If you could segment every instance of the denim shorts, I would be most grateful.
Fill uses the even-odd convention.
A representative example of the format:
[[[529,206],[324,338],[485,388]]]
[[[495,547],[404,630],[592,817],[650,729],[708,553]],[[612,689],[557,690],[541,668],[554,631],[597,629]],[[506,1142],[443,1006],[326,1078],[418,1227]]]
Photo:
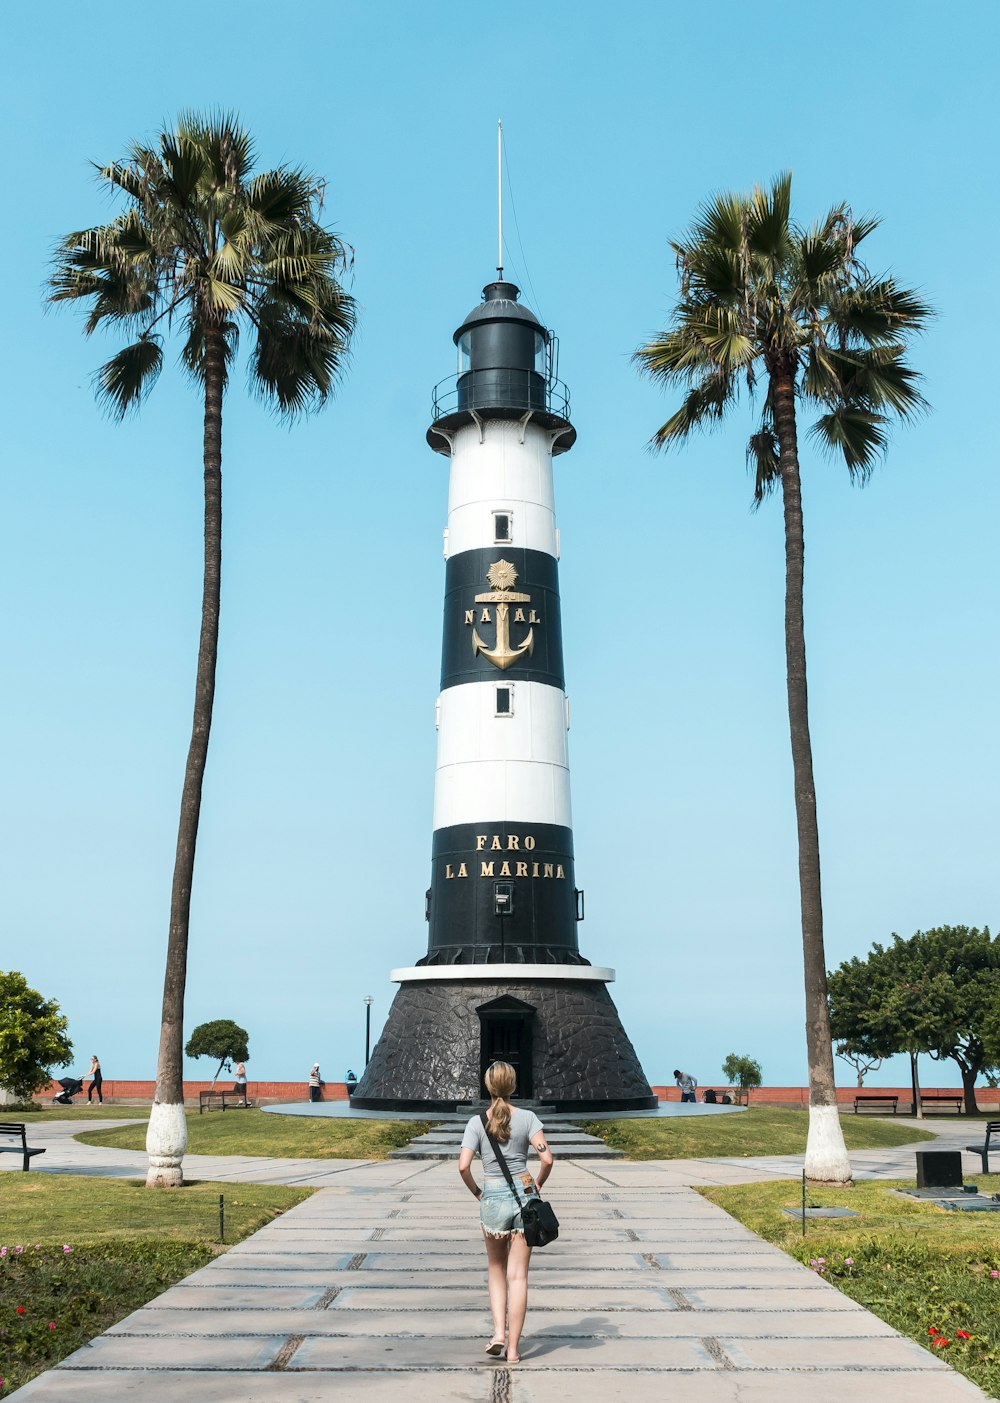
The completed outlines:
[[[482,1228],[488,1236],[496,1238],[508,1237],[512,1232],[523,1233],[523,1227],[520,1204],[504,1180],[487,1178],[484,1184],[482,1197],[480,1201],[480,1216]],[[518,1190],[527,1198],[535,1190]]]

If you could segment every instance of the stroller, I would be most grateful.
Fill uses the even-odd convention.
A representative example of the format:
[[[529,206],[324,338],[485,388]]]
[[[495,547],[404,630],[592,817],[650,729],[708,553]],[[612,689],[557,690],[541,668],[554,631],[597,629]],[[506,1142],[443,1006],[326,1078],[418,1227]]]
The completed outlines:
[[[72,1097],[82,1092],[83,1088],[83,1080],[70,1077],[58,1079],[58,1083],[63,1090],[52,1098],[53,1103],[63,1105],[72,1105]]]

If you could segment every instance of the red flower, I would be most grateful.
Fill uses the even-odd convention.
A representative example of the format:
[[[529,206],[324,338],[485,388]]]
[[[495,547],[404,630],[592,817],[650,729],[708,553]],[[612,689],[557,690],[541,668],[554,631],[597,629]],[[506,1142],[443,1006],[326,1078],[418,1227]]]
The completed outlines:
[[[950,1346],[951,1340],[942,1335],[938,1335],[933,1341],[933,1347],[940,1348],[944,1348]]]
[[[971,1333],[961,1329],[956,1329],[955,1334],[957,1338],[965,1340],[971,1339]]]
[[[931,1336],[935,1336],[941,1333],[939,1329],[934,1326],[928,1327],[927,1333]]]
[[[25,1308],[22,1306],[18,1306],[16,1309],[16,1313],[19,1315],[23,1315],[25,1312]]]

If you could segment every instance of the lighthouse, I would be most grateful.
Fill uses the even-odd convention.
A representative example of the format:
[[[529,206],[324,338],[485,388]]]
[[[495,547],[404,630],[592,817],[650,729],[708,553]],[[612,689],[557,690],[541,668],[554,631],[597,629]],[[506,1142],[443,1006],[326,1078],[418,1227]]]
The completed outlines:
[[[499,272],[454,334],[458,371],[436,387],[427,444],[450,462],[441,676],[436,708],[437,747],[430,885],[426,893],[427,951],[415,964],[391,971],[398,988],[384,1029],[351,1103],[365,1108],[447,1110],[481,1099],[485,1069],[496,1059],[512,1062],[518,1073],[517,1096],[566,1110],[639,1109],[657,1105],[608,991],[614,969],[591,964],[580,951],[579,930],[586,911],[574,857],[568,744],[569,712],[563,655],[558,574],[560,536],[555,513],[553,459],[569,451],[576,440],[566,387],[558,380],[558,340],[519,299],[519,289]]]

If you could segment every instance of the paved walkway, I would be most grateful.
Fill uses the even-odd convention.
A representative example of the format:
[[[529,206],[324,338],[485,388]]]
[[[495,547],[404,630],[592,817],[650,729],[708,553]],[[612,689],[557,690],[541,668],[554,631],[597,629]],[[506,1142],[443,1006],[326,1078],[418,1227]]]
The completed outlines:
[[[986,1397],[921,1346],[909,1341],[695,1193],[688,1185],[795,1175],[794,1159],[584,1164],[559,1161],[550,1188],[564,1236],[533,1256],[523,1363],[509,1367],[486,1359],[483,1350],[490,1328],[476,1207],[450,1164],[189,1159],[185,1165],[192,1176],[325,1185],[320,1191],[11,1396],[30,1403],[320,1403],[354,1399],[374,1403],[627,1403],[792,1403],[968,1403]],[[46,1170],[136,1175],[144,1156],[76,1145],[79,1123],[43,1128],[50,1145]],[[912,1150],[855,1155],[858,1173],[913,1174]],[[963,1139],[966,1132],[941,1126],[945,1141]]]

